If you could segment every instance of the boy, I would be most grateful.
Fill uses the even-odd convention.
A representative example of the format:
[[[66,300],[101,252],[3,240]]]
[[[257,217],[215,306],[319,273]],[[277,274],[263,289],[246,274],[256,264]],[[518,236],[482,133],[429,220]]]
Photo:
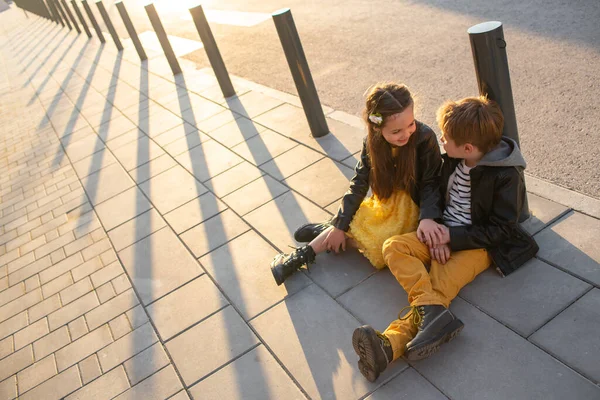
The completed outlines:
[[[493,263],[502,276],[509,275],[538,252],[538,244],[519,226],[519,219],[526,196],[523,174],[525,162],[516,143],[503,135],[503,115],[498,105],[484,96],[445,103],[438,111],[438,121],[442,134],[441,140],[446,151],[442,168],[440,190],[445,203],[443,210],[443,233],[436,244],[423,237],[418,238],[416,232],[389,238],[383,245],[383,255],[387,265],[408,294],[410,313],[391,323],[385,332],[381,333],[366,325],[356,329],[352,338],[355,351],[359,356],[359,370],[370,381],[374,381],[389,363],[403,355],[410,360],[423,359],[437,351],[440,345],[454,338],[464,326],[447,308],[461,289]]]

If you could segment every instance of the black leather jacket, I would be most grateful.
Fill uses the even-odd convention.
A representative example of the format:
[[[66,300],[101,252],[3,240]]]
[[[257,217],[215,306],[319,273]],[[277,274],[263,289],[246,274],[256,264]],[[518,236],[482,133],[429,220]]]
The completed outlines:
[[[520,227],[521,213],[526,196],[523,172],[525,163],[516,143],[510,139],[503,138],[502,142],[485,156],[470,172],[471,184],[471,225],[450,227],[451,250],[456,251],[479,248],[486,248],[490,254],[498,272],[504,276],[508,275],[534,256],[539,249],[534,239]],[[444,162],[441,173],[441,192],[446,199],[449,178],[461,160],[443,155]]]
[[[431,128],[417,120],[417,128],[411,140],[417,140],[416,147],[416,172],[417,182],[410,194],[412,199],[420,208],[420,219],[440,219],[442,215],[441,208],[442,201],[439,189],[439,174],[442,162],[441,155],[435,134]],[[355,175],[351,180],[349,189],[342,199],[337,214],[331,221],[332,225],[344,231],[348,230],[352,219],[369,190],[369,175],[371,167],[365,138],[359,160],[355,168]]]

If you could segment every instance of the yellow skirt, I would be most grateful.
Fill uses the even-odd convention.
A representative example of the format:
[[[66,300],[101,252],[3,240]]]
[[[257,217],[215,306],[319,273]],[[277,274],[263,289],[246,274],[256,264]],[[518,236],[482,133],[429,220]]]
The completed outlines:
[[[382,248],[384,241],[393,236],[415,231],[418,226],[419,208],[414,202],[407,191],[396,191],[389,199],[382,201],[373,195],[362,202],[351,222],[347,235],[357,243],[359,251],[378,269],[384,268],[385,264],[382,253]]]

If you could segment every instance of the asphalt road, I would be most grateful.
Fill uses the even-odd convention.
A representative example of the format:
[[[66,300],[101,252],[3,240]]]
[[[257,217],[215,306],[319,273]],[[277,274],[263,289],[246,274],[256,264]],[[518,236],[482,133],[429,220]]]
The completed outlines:
[[[269,14],[284,7],[291,8],[322,103],[358,116],[362,110],[364,90],[375,82],[392,80],[406,83],[417,96],[418,118],[436,129],[435,111],[443,101],[478,94],[467,29],[480,22],[495,20],[503,22],[521,144],[530,174],[600,199],[600,106],[600,0],[415,0],[411,1],[357,0],[304,1],[296,0],[219,0],[202,2],[205,9]],[[279,90],[296,93],[272,19],[250,26],[238,26],[235,22],[211,23],[212,29],[228,68],[231,73]],[[169,34],[200,40],[187,11],[197,1],[181,0],[159,0],[156,6]],[[127,0],[126,4],[139,32],[151,29],[141,0]],[[202,67],[210,66],[203,50],[185,55]],[[118,18],[115,6],[104,0],[114,18]],[[119,33],[127,36],[118,19]]]

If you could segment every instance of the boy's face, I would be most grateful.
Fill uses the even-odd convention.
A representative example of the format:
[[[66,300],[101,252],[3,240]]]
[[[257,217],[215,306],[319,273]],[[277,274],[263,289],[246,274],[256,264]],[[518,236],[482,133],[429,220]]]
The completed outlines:
[[[381,128],[381,132],[385,140],[393,146],[401,147],[407,144],[411,136],[416,131],[416,126],[413,109],[412,105],[400,113],[394,114],[386,118],[385,125]]]
[[[452,158],[464,159],[469,157],[471,155],[471,151],[469,151],[473,146],[469,144],[456,145],[453,139],[452,139],[443,132],[442,133],[440,140],[448,156]]]

